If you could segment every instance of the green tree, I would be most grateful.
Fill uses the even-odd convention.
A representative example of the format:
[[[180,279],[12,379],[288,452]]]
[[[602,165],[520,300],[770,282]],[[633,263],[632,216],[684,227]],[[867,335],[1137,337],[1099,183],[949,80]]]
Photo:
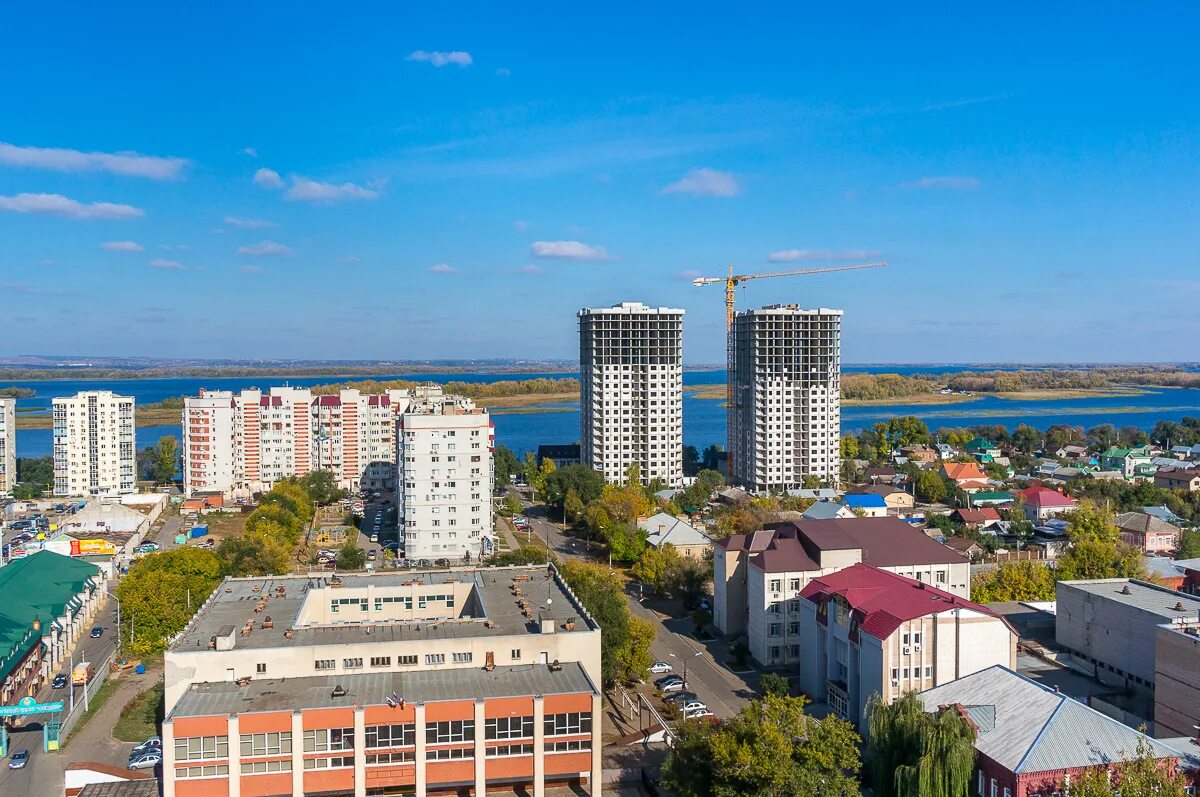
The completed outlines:
[[[1184,530],[1181,535],[1180,542],[1176,555],[1176,559],[1187,559],[1200,558],[1200,531],[1196,530]]]
[[[840,439],[840,456],[844,459],[859,459],[860,449],[858,437],[852,434],[845,434]]]
[[[703,450],[701,457],[701,461],[702,469],[720,472],[719,464],[724,454],[723,446],[716,444],[711,444]]]
[[[191,546],[183,546],[169,550],[148,554],[132,564],[127,575],[117,584],[116,593],[122,607],[121,645],[135,656],[150,656],[164,651],[168,639],[182,629],[221,581],[222,563],[213,551]]]
[[[1055,596],[1055,575],[1045,563],[1025,560],[998,564],[994,569],[977,573],[972,577],[971,594],[973,600],[983,604],[1006,601],[1040,601],[1053,600]]]
[[[493,453],[493,469],[496,488],[501,488],[511,483],[512,477],[521,471],[521,464],[513,452],[506,445],[498,444]]]
[[[636,617],[631,614],[628,621],[628,632],[622,645],[615,651],[620,677],[627,682],[633,682],[644,678],[653,661],[650,651],[657,633],[657,626],[651,621]]]
[[[1013,434],[1013,442],[1015,447],[1019,450],[1027,454],[1031,454],[1039,450],[1042,445],[1042,435],[1038,430],[1026,424],[1019,424]]]
[[[709,564],[690,557],[679,557],[671,566],[666,577],[666,588],[671,595],[683,601],[685,606],[694,606],[698,604],[712,575],[712,570]]]
[[[278,534],[292,545],[298,542],[303,532],[304,524],[302,520],[282,505],[274,503],[263,503],[247,517],[245,528],[245,534],[252,534],[261,526],[265,526],[270,530],[263,535],[273,537]]]
[[[1185,797],[1187,784],[1185,776],[1177,772],[1172,772],[1161,760],[1156,757],[1150,740],[1144,736],[1139,739],[1135,756],[1130,760],[1117,763],[1110,768],[1094,767],[1072,777],[1069,786],[1064,783],[1063,793],[1068,790],[1073,797],[1164,797]]]
[[[171,435],[165,435],[159,439],[157,443],[152,449],[152,459],[150,471],[151,480],[158,484],[165,484],[173,480],[178,470],[179,456],[179,445],[177,439]]]
[[[944,499],[947,494],[945,482],[940,474],[932,470],[923,471],[917,476],[914,486],[917,496],[930,503],[937,503]]]
[[[348,570],[359,570],[363,568],[366,561],[366,552],[357,546],[356,542],[352,539],[348,539],[337,549],[336,562],[337,569]]]
[[[701,469],[700,454],[696,446],[686,445],[683,448],[683,471],[685,476],[694,476]]]
[[[545,457],[542,461],[536,472],[535,478],[531,483],[537,495],[545,497],[547,483],[550,477],[557,469],[553,460]]]
[[[633,462],[626,468],[624,485],[627,487],[641,487],[641,471],[639,463]]]
[[[332,471],[325,469],[311,471],[300,479],[299,483],[306,493],[309,499],[325,507],[348,496],[348,492],[338,487],[336,475]]]
[[[599,498],[605,486],[603,478],[600,474],[588,467],[576,464],[563,467],[550,473],[546,479],[544,500],[562,509],[568,492],[574,491],[585,505]]]
[[[760,691],[764,696],[771,695],[778,697],[786,697],[790,695],[791,690],[789,681],[786,677],[775,673],[768,672],[763,674],[760,679]]]
[[[521,513],[523,509],[523,505],[520,499],[514,493],[507,493],[501,504],[501,513],[508,517],[513,517]]]
[[[613,685],[622,674],[622,653],[625,648],[630,631],[631,614],[621,589],[620,581],[612,576],[608,568],[598,565],[577,560],[567,560],[560,566],[560,573],[580,602],[601,628],[601,675],[605,685]]]
[[[524,545],[516,549],[498,554],[488,560],[488,564],[500,567],[544,564],[557,561],[556,555],[548,548],[531,545]]]
[[[954,710],[946,709],[929,714],[915,692],[908,692],[889,705],[883,704],[875,694],[868,703],[868,756],[872,764],[872,787],[879,797],[968,797],[975,764],[974,730],[969,722]]]
[[[1111,513],[1094,501],[1086,499],[1079,501],[1075,509],[1067,516],[1068,526],[1068,536],[1073,543],[1088,541],[1115,543],[1119,538],[1119,533]]]
[[[674,545],[666,544],[659,547],[647,546],[631,569],[634,578],[660,592],[666,591],[668,579],[674,566],[680,557]]]
[[[581,517],[585,507],[584,503],[577,492],[573,488],[567,490],[566,494],[563,500],[562,509],[565,522],[573,522]]]
[[[678,797],[784,797],[795,794],[816,797],[856,797],[860,794],[857,779],[861,764],[858,748],[859,739],[851,724],[832,715],[821,722],[804,713],[805,698],[767,695],[761,700],[752,701],[734,717],[717,725],[705,722],[682,724],[663,768],[663,784]]]
[[[303,523],[307,523],[314,515],[313,500],[297,479],[289,478],[276,483],[270,491],[262,496],[259,500],[260,507],[271,505],[278,505],[297,517]]]
[[[638,527],[627,524],[618,524],[609,529],[607,539],[609,550],[613,560],[619,562],[632,562],[640,558],[648,546],[648,534]]]
[[[539,469],[535,452],[531,451],[525,453],[522,470],[522,475],[527,485],[534,486],[539,473]]]
[[[272,575],[282,574],[288,572],[287,548],[274,544],[264,536],[247,536],[225,538],[215,547],[215,553],[220,562],[223,575],[238,577]]]
[[[878,448],[881,452],[886,453],[911,445],[930,443],[932,439],[927,426],[918,418],[914,416],[902,416],[873,424],[872,429],[879,439]]]

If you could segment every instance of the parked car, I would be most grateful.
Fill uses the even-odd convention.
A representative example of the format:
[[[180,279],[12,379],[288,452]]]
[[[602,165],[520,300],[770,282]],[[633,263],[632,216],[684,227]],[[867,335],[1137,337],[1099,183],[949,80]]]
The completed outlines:
[[[440,558],[435,561],[435,566],[440,567],[449,567],[451,563],[449,559],[445,558]]]
[[[698,710],[684,713],[684,720],[691,720],[700,719],[714,717],[714,713],[707,709]]]
[[[159,765],[162,761],[162,755],[160,751],[148,751],[135,757],[131,757],[128,763],[128,769],[132,770],[151,769]]]
[[[373,543],[377,543],[379,539],[379,532],[374,532],[369,536],[369,541]]]
[[[693,692],[684,690],[684,691],[677,692],[664,696],[664,701],[678,708],[678,707],[695,700],[699,697]]]
[[[655,685],[659,686],[672,681],[683,681],[682,677],[674,673],[670,673],[655,680]]]
[[[368,549],[367,554],[367,558],[370,560],[375,560],[377,556],[377,549],[371,548],[373,549]]]
[[[68,681],[66,673],[59,673],[54,676],[52,683],[52,688],[57,689],[66,688]]]
[[[130,757],[131,760],[142,755],[153,751],[161,753],[162,742],[160,737],[154,736],[135,746],[131,752]]]
[[[8,766],[9,769],[20,769],[25,767],[29,759],[29,749],[21,749],[12,753]]]
[[[89,636],[94,639],[102,637],[103,632],[103,627],[96,626],[91,629]]]
[[[676,681],[671,681],[659,686],[659,690],[664,694],[668,694],[681,691],[685,688],[686,684],[683,680]]]
[[[680,709],[685,715],[694,712],[708,709],[706,704],[697,700],[690,700],[682,705]]]
[[[655,661],[649,668],[649,673],[656,674],[671,673],[673,669],[670,664],[660,661]]]

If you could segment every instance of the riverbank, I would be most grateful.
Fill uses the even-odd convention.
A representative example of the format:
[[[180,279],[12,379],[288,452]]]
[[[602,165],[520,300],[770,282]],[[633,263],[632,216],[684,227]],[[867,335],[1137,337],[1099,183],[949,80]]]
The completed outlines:
[[[1049,401],[1073,399],[1095,399],[1147,395],[1150,391],[1135,387],[1109,387],[1093,389],[1042,389],[989,393],[954,393],[944,394],[938,392],[868,399],[841,398],[841,407],[876,407],[921,405],[919,406],[965,404],[977,402],[989,396],[1010,401]],[[724,384],[686,385],[683,391],[693,398],[701,400],[726,400],[726,388]]]
[[[182,405],[178,403],[152,404],[142,406],[135,406],[135,428],[180,425],[182,416]],[[36,429],[51,429],[53,424],[51,412],[47,411],[39,413],[17,413],[16,418],[16,426],[17,430]]]

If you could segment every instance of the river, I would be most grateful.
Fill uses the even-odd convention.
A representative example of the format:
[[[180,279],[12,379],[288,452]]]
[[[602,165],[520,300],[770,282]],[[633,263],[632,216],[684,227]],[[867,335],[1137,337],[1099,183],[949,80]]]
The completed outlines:
[[[846,407],[842,412],[842,431],[854,431],[898,415],[915,415],[932,427],[1001,424],[1011,428],[1022,422],[1041,429],[1056,424],[1070,424],[1088,428],[1103,423],[1149,429],[1159,420],[1180,420],[1184,415],[1200,416],[1200,389],[1149,389],[1145,394],[1100,398],[1015,401],[986,396],[969,403],[937,405],[902,405]],[[200,389],[231,390],[285,383],[302,387],[339,381],[329,377],[277,378],[171,378],[128,380],[54,380],[13,383],[38,391],[34,397],[18,399],[17,407],[37,412],[47,412],[52,398],[86,390],[109,390],[134,397],[138,404],[156,403],[170,397],[197,395]],[[540,444],[574,442],[579,437],[579,415],[577,403],[541,405],[518,412],[496,411],[493,415],[498,441],[517,452],[534,449]],[[684,392],[684,443],[699,448],[725,441],[725,413],[720,400],[700,399]],[[572,373],[540,373],[536,374],[420,374],[371,377],[378,380],[395,379],[484,382],[516,379],[577,377]],[[999,370],[995,366],[861,365],[844,367],[846,372],[945,373],[982,369]],[[45,456],[52,452],[51,429],[25,429],[17,432],[17,453],[23,457]],[[180,436],[179,425],[138,428],[137,447],[151,446],[166,434]],[[722,370],[684,372],[684,385],[722,384],[726,373]]]

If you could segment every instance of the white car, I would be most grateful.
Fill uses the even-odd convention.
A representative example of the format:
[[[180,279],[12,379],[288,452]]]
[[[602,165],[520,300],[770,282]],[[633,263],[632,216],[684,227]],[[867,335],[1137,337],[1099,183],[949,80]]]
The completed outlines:
[[[653,674],[663,674],[672,672],[673,669],[670,664],[660,661],[655,661],[649,668],[649,672]]]
[[[152,769],[162,762],[162,756],[160,752],[147,752],[130,759],[128,763],[128,770]]]
[[[686,684],[681,680],[677,680],[669,681],[659,686],[659,691],[665,694],[681,691],[685,688]]]
[[[706,708],[684,713],[684,719],[689,720],[707,718],[716,716]]]
[[[681,708],[682,713],[686,716],[690,713],[701,711],[706,711],[708,708],[706,704],[695,699],[684,704]]]

